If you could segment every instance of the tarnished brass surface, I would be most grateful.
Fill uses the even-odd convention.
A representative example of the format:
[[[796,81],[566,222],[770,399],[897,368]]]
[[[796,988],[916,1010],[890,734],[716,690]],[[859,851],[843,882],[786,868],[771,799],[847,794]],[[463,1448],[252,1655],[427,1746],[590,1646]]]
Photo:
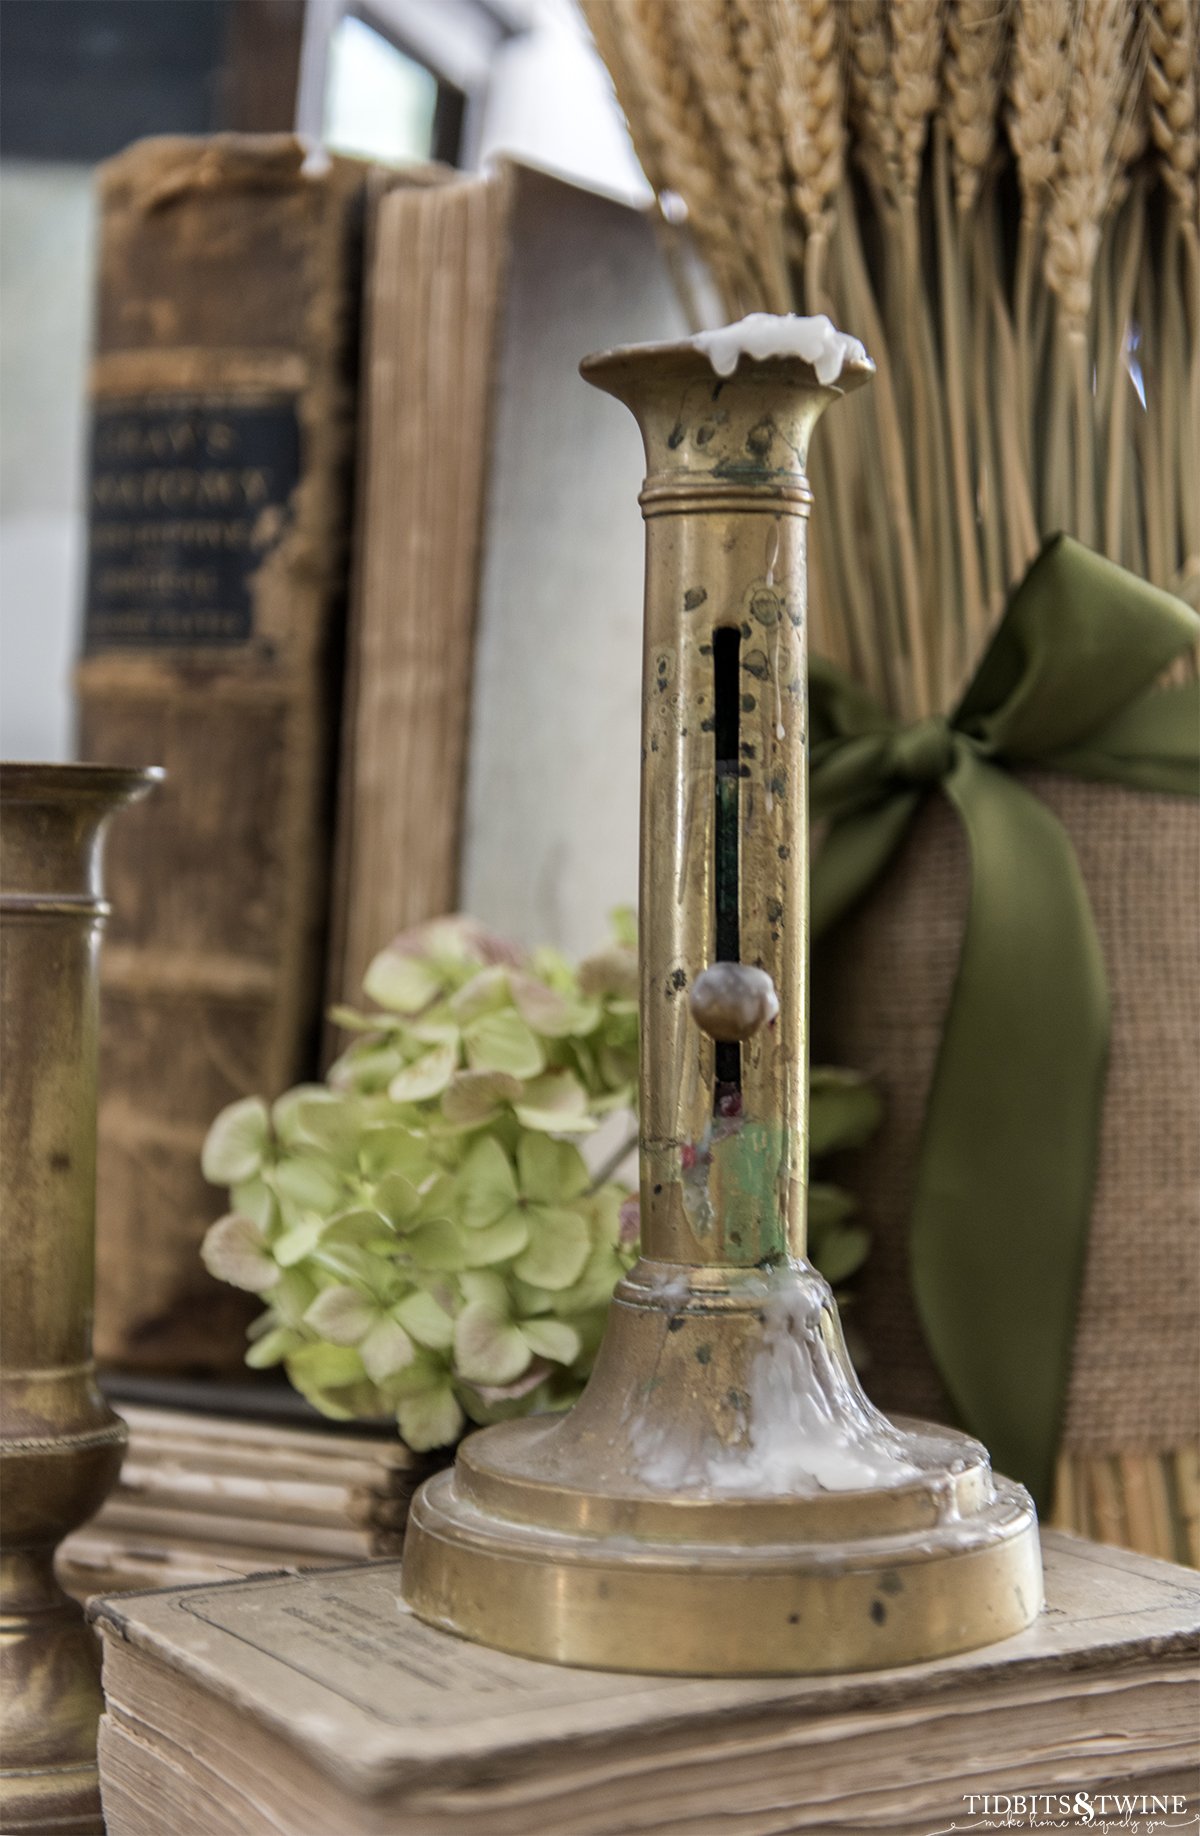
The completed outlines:
[[[647,525],[641,828],[641,1203],[644,1258],[617,1289],[604,1342],[586,1394],[567,1417],[501,1424],[468,1439],[454,1469],[426,1483],[413,1505],[405,1548],[404,1595],[432,1623],[524,1655],[589,1666],[693,1674],[817,1672],[882,1667],[968,1649],[1020,1631],[1041,1608],[1041,1573],[1034,1508],[1022,1488],[993,1477],[985,1449],[952,1431],[888,1422],[866,1399],[848,1360],[831,1292],[804,1258],[807,1162],[806,455],[821,410],[871,373],[853,364],[833,389],[797,358],[747,361],[726,381],[688,344],[612,352],[584,363],[584,376],[631,407],[644,434],[648,476],[640,499]],[[695,977],[721,959],[769,974],[780,1006],[774,1023],[718,1045],[697,1022],[687,998]]]
[[[107,909],[102,899],[101,850],[106,821],[119,807],[146,794],[163,774],[156,771],[64,765],[0,765],[0,1640],[0,1831],[101,1831],[94,1747],[101,1700],[94,1640],[77,1606],[57,1587],[52,1566],[57,1542],[98,1508],[119,1471],[126,1430],[97,1391],[91,1355],[94,1237],[98,942]]]

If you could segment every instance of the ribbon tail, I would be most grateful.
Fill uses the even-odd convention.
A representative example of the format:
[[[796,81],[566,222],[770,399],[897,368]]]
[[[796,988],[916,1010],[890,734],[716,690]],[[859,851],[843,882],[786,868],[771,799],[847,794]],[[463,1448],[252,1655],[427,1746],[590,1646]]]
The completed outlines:
[[[810,934],[814,943],[870,888],[900,846],[920,800],[920,792],[902,791],[867,809],[833,820],[812,863],[810,877]]]
[[[1049,1502],[1071,1361],[1097,1156],[1109,1029],[1108,982],[1086,892],[1067,834],[1049,810],[1013,779],[963,746],[944,787],[963,823],[969,847],[971,890],[961,958],[926,1112],[911,1233],[912,1278],[918,1310],[943,1381],[966,1426],[987,1444],[999,1470],[1026,1483],[1043,1509]]]

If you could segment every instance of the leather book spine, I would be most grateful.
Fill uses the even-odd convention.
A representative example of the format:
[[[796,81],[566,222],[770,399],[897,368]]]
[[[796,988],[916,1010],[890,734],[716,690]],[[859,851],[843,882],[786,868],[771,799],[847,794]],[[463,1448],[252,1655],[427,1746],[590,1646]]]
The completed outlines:
[[[204,1231],[225,1203],[199,1171],[203,1136],[217,1110],[250,1092],[272,1096],[315,1071],[326,914],[352,474],[364,167],[336,160],[315,169],[290,135],[141,141],[103,167],[92,415],[89,548],[82,661],[78,673],[80,757],[166,765],[168,784],[112,841],[107,869],[113,911],[103,970],[96,1353],[109,1366],[215,1372],[241,1366],[247,1298],[211,1280],[197,1254]]]

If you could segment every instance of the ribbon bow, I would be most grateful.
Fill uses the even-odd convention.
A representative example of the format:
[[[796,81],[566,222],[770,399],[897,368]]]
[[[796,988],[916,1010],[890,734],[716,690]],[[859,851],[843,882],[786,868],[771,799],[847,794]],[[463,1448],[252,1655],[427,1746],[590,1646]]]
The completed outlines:
[[[818,938],[865,892],[898,848],[924,795],[939,787],[960,816],[969,849],[970,895],[960,961],[927,1106],[911,1224],[910,1263],[915,1302],[936,1364],[961,1418],[990,1448],[1000,1469],[1023,1479],[1043,1505],[1048,1500],[1066,1392],[1096,1165],[1109,1033],[1108,981],[1088,899],[1068,834],[1048,808],[1010,774],[1010,767],[1036,767],[1153,791],[1200,793],[1200,685],[1153,689],[1165,666],[1200,639],[1200,619],[1187,606],[1063,535],[1050,538],[1015,593],[957,712],[901,727],[833,667],[815,659],[810,672],[812,806],[831,826],[812,870],[812,931]]]

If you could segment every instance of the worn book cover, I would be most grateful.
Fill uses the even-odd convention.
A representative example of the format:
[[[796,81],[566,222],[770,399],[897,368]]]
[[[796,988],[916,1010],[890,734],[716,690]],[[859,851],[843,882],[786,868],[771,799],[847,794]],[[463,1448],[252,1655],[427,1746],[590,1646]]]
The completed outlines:
[[[339,790],[337,856],[329,977],[331,998],[355,1002],[370,958],[401,929],[460,905],[524,942],[594,948],[610,908],[636,892],[637,744],[626,755],[606,737],[639,708],[643,532],[636,502],[644,467],[636,428],[592,393],[577,374],[581,357],[605,344],[675,336],[685,329],[659,231],[646,213],[529,166],[505,160],[484,176],[464,176],[436,191],[393,191],[378,208],[365,319],[368,381],[361,422],[360,503]],[[613,882],[614,851],[627,870]]]
[[[166,766],[166,787],[111,838],[106,875],[113,910],[103,962],[96,1349],[103,1362],[163,1369],[226,1367],[240,1362],[246,1298],[210,1280],[198,1260],[199,1241],[222,1203],[199,1173],[206,1125],[223,1105],[252,1091],[273,1095],[313,1069],[328,891],[333,753],[343,647],[363,215],[371,170],[356,161],[311,161],[290,135],[141,141],[102,168],[92,407],[89,548],[82,660],[78,672],[79,756],[96,761]]]
[[[885,1831],[904,1836],[972,1826],[965,1800],[970,1794],[1071,1789],[1160,1794],[1196,1808],[1199,1581],[1192,1572],[1052,1533],[1044,1538],[1048,1609],[1029,1631],[982,1651],[899,1670],[813,1679],[685,1680],[597,1673],[540,1664],[469,1644],[418,1623],[400,1601],[398,1563],[97,1602],[92,1611],[103,1635],[107,1708],[100,1734],[100,1769],[109,1836],[147,1836],[157,1827],[318,1836],[551,1836],[700,1835]]]

